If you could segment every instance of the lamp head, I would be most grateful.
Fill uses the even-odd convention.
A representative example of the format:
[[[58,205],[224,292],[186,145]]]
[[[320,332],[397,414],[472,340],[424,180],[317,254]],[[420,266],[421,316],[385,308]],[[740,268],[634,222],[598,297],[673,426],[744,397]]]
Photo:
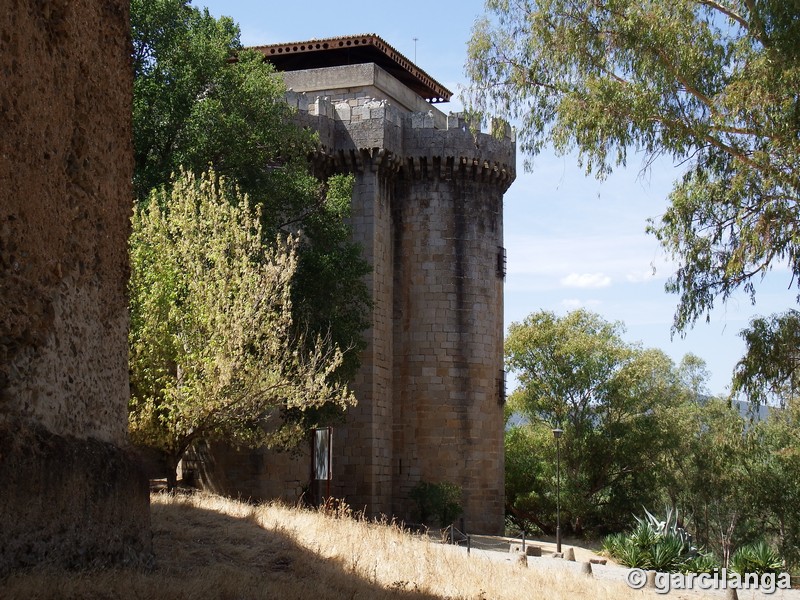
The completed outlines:
[[[563,430],[559,428],[558,428],[551,429],[555,439],[559,439],[562,435],[563,434]]]

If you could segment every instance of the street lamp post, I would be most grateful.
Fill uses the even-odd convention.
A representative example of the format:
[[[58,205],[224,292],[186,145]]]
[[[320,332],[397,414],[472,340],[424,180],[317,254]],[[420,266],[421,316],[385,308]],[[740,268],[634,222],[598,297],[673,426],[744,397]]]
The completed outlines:
[[[560,554],[562,550],[561,541],[560,518],[560,439],[563,433],[563,430],[559,428],[554,428],[552,432],[556,441],[557,449],[557,517],[556,540],[556,552]]]

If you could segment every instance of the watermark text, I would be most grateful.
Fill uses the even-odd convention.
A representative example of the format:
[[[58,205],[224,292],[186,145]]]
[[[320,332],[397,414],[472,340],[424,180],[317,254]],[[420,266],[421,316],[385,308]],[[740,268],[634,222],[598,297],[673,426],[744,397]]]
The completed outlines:
[[[664,594],[668,593],[672,590],[724,590],[728,589],[747,590],[758,590],[765,594],[771,594],[780,589],[789,589],[791,585],[791,579],[789,573],[766,573],[762,574],[750,573],[743,574],[728,572],[726,568],[716,569],[710,573],[668,573],[651,571],[635,568],[626,573],[626,582],[632,589],[641,589],[645,587],[653,587],[657,593]]]

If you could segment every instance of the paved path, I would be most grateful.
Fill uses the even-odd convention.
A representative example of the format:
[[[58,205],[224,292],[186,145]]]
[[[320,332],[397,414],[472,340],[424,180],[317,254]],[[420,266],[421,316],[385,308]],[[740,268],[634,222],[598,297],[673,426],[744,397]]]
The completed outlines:
[[[541,547],[542,557],[527,556],[527,563],[529,568],[560,572],[575,577],[584,577],[584,563],[593,558],[599,559],[604,558],[585,548],[562,544],[562,551],[566,554],[571,547],[575,553],[576,561],[554,558],[555,543],[530,540],[525,544]],[[470,556],[496,562],[518,562],[519,554],[508,551],[511,543],[519,545],[521,541],[507,538],[487,536],[471,536]],[[696,587],[692,589],[670,589],[669,593],[664,593],[664,597],[673,600],[683,599],[690,600],[699,600],[703,598],[729,598],[730,590],[703,590]],[[738,600],[800,600],[800,589],[783,590],[777,589],[770,594],[754,590],[737,590]],[[609,561],[607,565],[591,564],[593,577],[605,580],[625,582],[631,570]],[[442,545],[445,551],[463,554],[467,552],[466,541],[458,545]],[[667,574],[659,574],[659,585],[661,590],[667,589]]]

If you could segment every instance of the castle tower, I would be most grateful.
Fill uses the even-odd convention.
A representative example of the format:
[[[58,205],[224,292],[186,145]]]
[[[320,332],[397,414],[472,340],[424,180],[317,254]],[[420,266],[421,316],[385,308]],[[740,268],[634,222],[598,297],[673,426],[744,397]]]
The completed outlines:
[[[316,165],[321,172],[353,172],[356,178],[351,216],[354,233],[373,269],[368,282],[373,302],[373,312],[360,372],[353,386],[359,405],[348,411],[347,424],[335,430],[333,494],[368,512],[410,518],[414,509],[408,493],[419,481],[456,483],[463,488],[464,522],[468,531],[497,533],[503,530],[504,494],[503,434],[503,290],[504,262],[502,214],[503,195],[515,177],[515,144],[506,129],[498,135],[472,132],[461,115],[445,115],[432,104],[450,99],[451,93],[374,34],[258,47],[284,75],[291,103],[297,105],[304,122],[320,132],[321,146]]]
[[[319,131],[320,147],[313,165],[320,176],[346,171],[356,176],[351,215],[353,232],[372,268],[367,281],[373,305],[361,369],[352,385],[359,404],[348,410],[345,425],[334,427],[332,495],[371,515],[386,514],[413,521],[415,507],[408,494],[420,482],[457,484],[463,489],[464,526],[469,532],[500,533],[504,522],[503,406],[503,278],[505,265],[502,219],[503,194],[515,177],[515,144],[506,127],[494,134],[474,133],[461,115],[444,115],[433,104],[450,99],[450,92],[375,35],[365,35],[256,47],[284,75],[290,103],[297,107],[300,122]],[[225,494],[296,501],[310,480],[310,457],[296,458],[264,450],[242,453],[218,444],[187,462],[205,487]]]

